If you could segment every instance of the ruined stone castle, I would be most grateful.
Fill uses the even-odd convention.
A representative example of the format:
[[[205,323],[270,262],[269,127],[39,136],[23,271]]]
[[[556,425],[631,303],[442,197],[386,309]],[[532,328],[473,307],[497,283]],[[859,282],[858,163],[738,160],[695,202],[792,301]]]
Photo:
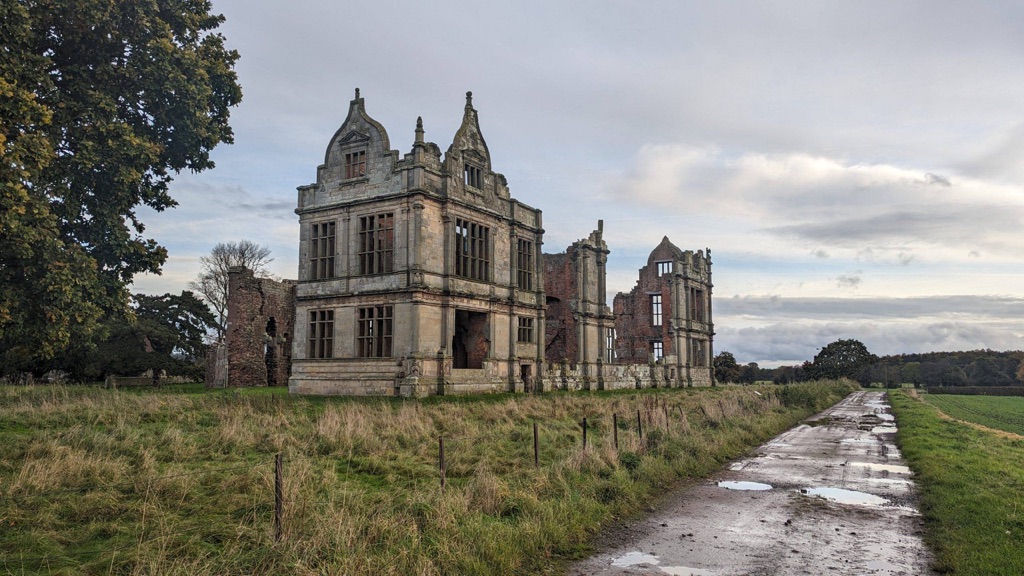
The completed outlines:
[[[314,183],[297,188],[300,235],[298,280],[281,282],[254,278],[247,269],[231,269],[227,335],[210,377],[216,386],[287,385],[292,393],[317,394],[426,396],[436,394],[567,389],[607,389],[712,384],[711,251],[683,252],[666,239],[653,251],[632,292],[615,296],[613,309],[607,303],[605,266],[610,252],[603,238],[603,224],[560,254],[544,254],[541,211],[511,198],[506,178],[494,170],[471,94],[467,93],[462,122],[446,152],[425,138],[422,120],[418,118],[411,151],[403,155],[392,149],[386,129],[368,115],[358,88],[343,124],[332,137]]]

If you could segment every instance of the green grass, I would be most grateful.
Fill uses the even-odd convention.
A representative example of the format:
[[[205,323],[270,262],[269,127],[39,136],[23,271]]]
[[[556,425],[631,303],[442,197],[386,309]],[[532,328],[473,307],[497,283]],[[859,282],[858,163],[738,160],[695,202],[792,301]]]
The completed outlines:
[[[1005,438],[997,434],[980,430],[963,423],[942,418],[936,407],[928,404],[937,398],[929,395],[928,403],[915,399],[905,391],[890,392],[892,408],[899,424],[898,443],[915,475],[921,495],[921,507],[926,525],[926,540],[936,555],[936,567],[940,572],[959,575],[1024,575],[1024,441]]]
[[[95,387],[0,387],[0,574],[530,574],[557,569],[559,560],[583,555],[593,534],[615,518],[642,510],[652,498],[680,479],[701,477],[852,391],[847,384],[813,383],[782,387],[741,387],[443,398],[421,400],[293,397],[278,389],[207,391],[193,385],[111,391]],[[284,515],[282,540],[273,538],[273,460],[276,453],[284,454]],[[437,458],[439,434],[446,437],[447,488],[440,490]],[[540,467],[533,468],[533,422],[540,424]],[[620,414],[618,451],[613,447],[612,413]],[[582,449],[580,420],[588,418],[588,448]],[[638,409],[646,427],[642,440],[635,431]]]
[[[943,412],[951,417],[1019,435],[1024,435],[1024,397],[967,395],[956,395],[935,394],[924,396],[928,403],[937,407]]]

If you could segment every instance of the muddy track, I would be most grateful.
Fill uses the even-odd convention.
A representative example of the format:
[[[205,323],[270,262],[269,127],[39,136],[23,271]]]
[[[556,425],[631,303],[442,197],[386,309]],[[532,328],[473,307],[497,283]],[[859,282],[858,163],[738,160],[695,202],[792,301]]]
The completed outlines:
[[[856,392],[836,405],[759,447],[752,456],[733,463],[711,480],[690,486],[662,502],[646,519],[615,528],[602,537],[607,549],[570,567],[566,573],[572,576],[658,574],[687,575],[820,575],[825,574],[930,575],[930,556],[921,539],[922,525],[910,472],[894,443],[896,428],[883,392]]]

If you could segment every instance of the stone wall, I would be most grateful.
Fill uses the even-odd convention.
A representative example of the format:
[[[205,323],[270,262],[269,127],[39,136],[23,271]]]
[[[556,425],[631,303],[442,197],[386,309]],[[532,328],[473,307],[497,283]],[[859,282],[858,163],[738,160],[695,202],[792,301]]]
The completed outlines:
[[[291,366],[292,339],[295,332],[295,282],[256,278],[251,270],[241,267],[232,267],[229,272],[228,321],[226,334],[227,366],[227,386],[287,386]]]

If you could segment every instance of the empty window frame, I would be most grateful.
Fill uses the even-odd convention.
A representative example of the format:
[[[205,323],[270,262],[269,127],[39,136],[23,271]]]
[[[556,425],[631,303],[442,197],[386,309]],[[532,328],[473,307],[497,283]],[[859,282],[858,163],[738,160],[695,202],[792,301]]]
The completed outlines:
[[[310,312],[309,317],[309,332],[307,357],[316,359],[329,358],[333,358],[334,312],[331,310],[315,310]]]
[[[615,347],[616,333],[614,328],[608,328],[606,331],[606,354],[605,361],[608,363],[614,363],[616,357],[615,352]]]
[[[697,367],[703,367],[707,366],[704,342],[699,340],[693,340],[691,343],[691,365]]]
[[[662,294],[650,294],[651,326],[662,326]]]
[[[533,342],[534,324],[534,318],[520,317],[518,319],[518,329],[517,342],[528,343]]]
[[[672,261],[656,261],[657,267],[657,275],[660,276],[672,273]]]
[[[372,357],[383,358],[392,357],[393,319],[393,306],[379,305],[381,306],[359,307],[358,318],[357,344],[359,357]]]
[[[482,170],[478,167],[467,163],[464,166],[464,183],[468,186],[479,189],[483,188]]]
[[[517,244],[517,285],[519,289],[528,290],[532,290],[533,268],[533,243],[527,240],[522,239],[518,239]]]
[[[359,178],[365,176],[366,172],[366,154],[365,150],[360,150],[345,154],[345,179]]]
[[[703,322],[705,319],[704,291],[694,288],[690,288],[690,303],[691,307],[690,314],[690,318],[695,321]]]
[[[393,272],[394,228],[394,213],[386,213],[359,217],[359,252],[360,274],[377,274]]]
[[[651,341],[651,351],[655,362],[663,358],[664,354],[663,341]]]
[[[485,226],[462,219],[456,219],[455,234],[455,275],[482,281],[490,281],[489,228]]]
[[[311,227],[310,244],[310,279],[317,280],[335,277],[335,248],[336,222],[327,222],[313,223]]]

